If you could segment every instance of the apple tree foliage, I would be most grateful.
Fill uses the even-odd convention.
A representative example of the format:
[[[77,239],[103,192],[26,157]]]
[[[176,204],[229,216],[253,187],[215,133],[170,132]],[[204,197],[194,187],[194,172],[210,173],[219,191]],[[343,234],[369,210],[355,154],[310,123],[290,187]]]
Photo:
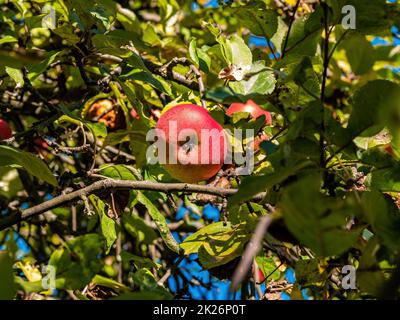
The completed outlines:
[[[12,126],[14,137],[0,143],[0,298],[45,298],[51,296],[62,299],[174,299],[165,279],[180,272],[176,265],[188,255],[196,254],[199,264],[217,278],[230,280],[261,217],[270,214],[273,218],[254,260],[264,274],[267,287],[299,299],[303,288],[315,299],[393,298],[400,295],[400,77],[394,70],[400,65],[399,47],[394,45],[374,46],[370,41],[378,36],[390,40],[393,36],[391,26],[400,25],[399,5],[396,1],[374,0],[290,0],[220,1],[214,6],[207,5],[207,1],[163,0],[156,1],[0,0],[0,115]],[[239,191],[226,197],[190,192],[164,192],[163,185],[174,182],[160,165],[148,165],[146,161],[146,133],[157,124],[155,112],[184,101],[201,105],[202,98],[213,118],[226,128],[252,128],[258,133],[263,131],[271,138],[262,142],[256,155],[254,172],[248,176],[233,176],[228,168],[218,177],[206,183]],[[156,188],[103,188],[52,206],[36,215],[41,205],[92,185],[106,178],[121,181],[152,182]],[[103,122],[86,118],[90,105],[101,99],[112,100],[123,119],[121,126],[111,129]],[[272,126],[264,126],[264,119],[250,120],[246,113],[229,117],[224,113],[232,102],[245,102],[251,99],[272,114]],[[356,286],[348,291],[343,288],[341,270],[346,264],[356,268]],[[251,269],[241,282],[243,298],[250,298],[256,286]],[[210,203],[221,211],[220,221],[210,221],[202,213],[203,207]],[[288,267],[295,270],[297,283],[288,286],[283,273]],[[29,246],[29,253],[22,255],[17,239],[21,239]],[[355,18],[355,29],[349,29],[341,22]],[[177,208],[188,209],[182,220],[176,218]],[[342,8],[347,5],[355,9],[353,18]],[[176,297],[185,296],[186,285],[182,285]],[[272,299],[277,296],[266,289],[264,298]],[[42,285],[53,281],[54,288]],[[133,108],[138,116],[130,116]]]

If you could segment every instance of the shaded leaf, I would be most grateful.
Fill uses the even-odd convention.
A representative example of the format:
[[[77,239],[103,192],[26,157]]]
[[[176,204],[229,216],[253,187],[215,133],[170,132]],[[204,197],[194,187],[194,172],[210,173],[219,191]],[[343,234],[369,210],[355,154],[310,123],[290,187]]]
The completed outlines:
[[[15,148],[3,145],[0,145],[0,166],[5,166],[25,169],[28,172],[32,175],[54,186],[58,185],[57,181],[55,177],[43,161],[32,154],[19,150]]]

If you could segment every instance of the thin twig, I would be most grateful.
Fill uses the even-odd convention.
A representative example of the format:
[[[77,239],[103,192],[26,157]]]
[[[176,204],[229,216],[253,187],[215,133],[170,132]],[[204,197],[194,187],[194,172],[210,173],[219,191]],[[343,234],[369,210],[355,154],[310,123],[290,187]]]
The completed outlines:
[[[324,47],[324,57],[323,70],[320,99],[321,103],[322,113],[321,117],[320,130],[319,147],[320,145],[320,165],[324,168],[326,163],[325,148],[325,96],[327,77],[329,62],[329,39],[330,35],[328,17],[328,9],[326,5],[322,5],[324,13],[324,28],[325,32]]]
[[[159,287],[160,286],[163,286],[165,282],[166,282],[173,272],[173,271],[177,269],[180,263],[184,258],[184,256],[182,256],[177,259],[177,260],[166,272],[163,276],[158,282]]]
[[[122,283],[123,279],[123,270],[121,254],[122,250],[122,239],[121,232],[119,231],[117,236],[116,243],[116,249],[115,254],[117,265],[117,278],[118,282]],[[118,211],[117,211],[115,203],[114,195],[111,191],[111,207],[116,220],[118,225],[119,225],[120,227],[121,223]]]
[[[190,67],[191,71],[195,74],[199,85],[199,90],[202,107],[205,108],[207,107],[205,97],[205,88],[202,76],[200,72],[195,65],[190,65]]]
[[[256,255],[260,249],[262,240],[268,228],[274,219],[272,215],[268,214],[261,217],[258,223],[253,236],[250,241],[247,245],[242,258],[239,264],[236,269],[232,278],[232,282],[230,287],[230,291],[235,292],[239,286],[246,277],[251,266],[253,260]]]
[[[294,8],[294,12],[293,13],[290,21],[289,24],[287,35],[285,39],[285,41],[282,50],[282,60],[287,52],[286,51],[286,50],[288,43],[289,38],[292,27],[295,20],[296,13],[299,7],[300,3],[301,0],[297,0],[296,4]]]
[[[159,69],[162,74],[170,78],[174,78],[176,74],[173,73],[173,69],[176,65],[181,64],[189,67],[190,69],[189,74],[185,75],[185,79],[189,78],[190,73],[194,73],[198,82],[198,90],[200,94],[200,96],[201,102],[203,107],[206,108],[206,102],[204,98],[205,96],[205,88],[203,80],[201,73],[197,67],[190,62],[191,61],[184,57],[179,58],[175,57],[167,63],[161,67]]]

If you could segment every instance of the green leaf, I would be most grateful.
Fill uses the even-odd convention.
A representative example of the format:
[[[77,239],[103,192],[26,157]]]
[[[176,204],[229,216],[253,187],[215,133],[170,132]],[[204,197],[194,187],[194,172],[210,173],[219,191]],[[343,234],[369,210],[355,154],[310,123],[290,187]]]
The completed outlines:
[[[245,224],[232,225],[229,221],[225,226],[223,222],[217,222],[206,226],[196,232],[185,239],[181,246],[187,256],[189,254],[198,253],[200,262],[203,267],[207,269],[219,266],[225,264],[241,255],[245,244],[249,239],[251,235],[247,230]]]
[[[117,145],[118,144],[129,141],[129,132],[126,130],[120,130],[116,132],[112,132],[108,134],[103,144],[103,146]]]
[[[132,128],[129,132],[130,146],[129,144],[132,155],[135,157],[137,167],[140,168],[144,167],[147,163],[147,158],[146,160],[147,153],[150,143],[146,141],[146,136],[149,129],[148,125],[143,121],[135,121],[132,126]]]
[[[278,150],[278,146],[270,141],[269,140],[265,140],[260,143],[260,147],[269,155],[274,153],[274,152]]]
[[[70,45],[74,45],[79,42],[80,39],[79,36],[74,33],[74,28],[69,24],[66,24],[59,26],[51,31],[53,32],[60,37],[66,42]]]
[[[66,249],[60,248],[53,252],[49,260],[49,264],[56,268],[56,277],[57,275],[56,286],[59,289],[83,289],[102,268],[102,264],[98,257],[98,255],[102,252],[103,242],[101,237],[97,234],[87,234],[68,240],[65,244]]]
[[[375,80],[369,82],[355,92],[353,99],[353,111],[349,120],[348,129],[352,136],[357,136],[362,134],[366,136],[371,136],[375,135],[385,127],[388,128],[393,137],[394,146],[400,146],[400,87],[399,85],[393,82],[385,80]]]
[[[77,255],[82,262],[89,264],[98,264],[97,259],[98,255],[101,251],[102,244],[101,237],[97,234],[85,234],[87,235],[79,236],[67,241],[66,244],[67,248],[68,248]]]
[[[251,236],[243,224],[232,227],[232,229],[224,232],[215,232],[208,234],[201,230],[208,229],[209,226],[203,228],[194,234],[198,234],[198,237],[190,240],[192,248],[203,236],[204,238],[197,251],[201,265],[206,269],[208,269],[223,265],[242,255],[244,246],[249,240]],[[180,245],[184,247],[185,242]]]
[[[47,52],[46,58],[41,62],[37,64],[35,64],[28,68],[29,72],[28,77],[30,81],[33,81],[49,67],[60,53],[60,51],[55,52],[53,51],[48,53]]]
[[[290,55],[295,55],[314,56],[316,53],[318,44],[321,37],[321,33],[319,32],[323,27],[323,15],[321,7],[317,7],[317,10],[310,14],[306,14],[299,18],[294,20],[288,41],[286,50],[289,50]]]
[[[398,165],[391,168],[381,169],[376,170],[372,172],[372,178],[371,185],[373,188],[382,192],[400,192],[400,169],[399,165]]]
[[[152,219],[155,223],[160,234],[165,243],[172,251],[176,253],[180,253],[180,249],[179,245],[174,238],[171,233],[169,229],[165,218],[160,212],[154,204],[141,192],[137,192],[137,200],[144,205],[147,209]]]
[[[18,85],[23,86],[24,84],[24,80],[22,71],[19,69],[6,66],[5,69],[5,70],[7,73]]]
[[[277,30],[278,26],[278,16],[275,10],[265,10],[265,8],[249,6],[245,8],[240,8],[237,13],[240,20],[241,25],[249,29],[254,35],[259,36],[265,37],[269,39],[274,36]]]
[[[381,147],[375,147],[368,149],[364,152],[361,155],[360,159],[363,164],[365,164],[373,166],[378,169],[382,167],[382,169],[395,166],[396,162],[389,154],[383,151]],[[378,170],[377,175],[379,175],[380,174]],[[391,180],[386,180],[387,183]],[[373,176],[375,175],[373,172]]]
[[[132,236],[137,239],[138,242],[148,245],[153,244],[158,237],[157,233],[148,225],[146,223],[142,218],[137,215],[133,214],[132,215],[124,214],[122,219],[125,230]]]
[[[320,90],[320,82],[318,77],[313,67],[311,59],[308,57],[304,57],[296,66],[291,76],[293,77],[295,83],[303,89],[308,94],[314,98],[319,100]]]
[[[54,250],[50,257],[49,261],[49,265],[50,265],[57,268],[57,272],[60,274],[64,272],[68,269],[68,266],[71,262],[70,256],[69,256],[67,251],[63,248],[59,248],[55,250]]]
[[[218,223],[213,223],[199,230],[195,233],[186,238],[181,245],[181,248],[184,249],[186,255],[197,253],[199,249],[203,244],[204,242],[208,241],[212,238],[219,238],[223,237],[228,238],[233,234],[234,230],[234,226],[229,223],[228,222],[225,226],[223,222],[216,222]]]
[[[0,180],[1,182],[0,195],[6,197],[4,198],[10,199],[16,196],[18,192],[22,191],[23,190],[23,186],[18,174],[18,170],[6,167],[0,167]]]
[[[265,175],[261,176],[250,176],[245,178],[241,184],[238,192],[229,198],[228,203],[229,207],[233,206],[251,199],[255,195],[260,192],[264,191],[283,181],[292,175],[311,164],[308,162],[303,162],[296,165],[281,169],[275,173]]]
[[[318,259],[310,259],[306,260],[301,260],[297,261],[295,265],[296,283],[303,287],[312,286],[318,286],[320,287],[324,285],[329,276],[330,275],[321,268],[320,268]]]
[[[196,39],[194,38],[190,41],[189,48],[189,55],[190,59],[194,62],[197,67],[199,66],[199,58],[197,54]]]
[[[350,36],[346,36],[344,41],[342,42],[341,47],[346,51],[346,55],[351,67],[351,70],[357,75],[362,75],[370,71],[375,63],[375,59],[376,55],[373,47],[371,43],[363,36],[358,34],[353,34]]]
[[[252,64],[252,54],[250,49],[241,37],[235,34],[227,38],[221,36],[217,38],[217,39],[221,45],[222,49],[223,55],[228,65],[232,65],[240,72],[244,73],[250,69]]]
[[[151,271],[147,269],[144,268],[139,270],[133,275],[132,279],[134,283],[138,286],[139,286],[141,291],[155,293],[162,296],[164,300],[165,299],[172,299],[171,295],[165,287],[158,285],[158,284]]]
[[[381,238],[383,243],[392,250],[395,251],[400,247],[400,218],[397,212],[390,212],[386,201],[382,194],[377,191],[373,191],[371,192],[364,192],[362,195],[361,202],[363,206],[365,215],[369,224],[372,226],[372,230],[377,236]]]
[[[197,49],[197,53],[199,60],[199,64],[200,70],[206,73],[209,73],[211,68],[211,59],[209,55],[207,54],[206,49],[200,48]]]
[[[307,246],[319,256],[331,256],[338,255],[351,248],[360,234],[360,230],[353,230],[349,231],[345,229],[346,219],[354,214],[355,211],[359,210],[350,196],[345,199],[337,199],[325,196],[320,193],[321,181],[319,174],[313,174],[298,181],[292,184],[284,190],[280,207],[287,226],[290,232],[302,243]]]
[[[85,120],[84,125],[91,130],[96,137],[107,137],[108,134],[107,129],[107,128],[104,123],[100,122],[92,122],[86,121]]]
[[[148,258],[140,257],[136,255],[130,253],[126,251],[122,251],[121,254],[121,258],[123,262],[129,262],[133,261],[133,262],[138,269],[143,268],[147,268],[149,269],[154,268],[158,269],[162,266],[161,265],[154,262]]]
[[[257,255],[255,259],[259,269],[260,269],[265,277],[269,276],[268,277],[267,281],[274,280],[274,281],[278,281],[279,280],[281,276],[281,272],[277,269],[277,266],[273,258],[274,257],[267,257],[264,255]]]
[[[112,279],[107,278],[98,274],[92,279],[91,284],[98,285],[112,289],[117,292],[124,292],[129,291],[129,288],[126,286]]]
[[[156,89],[169,95],[172,95],[171,91],[171,87],[169,83],[162,78],[161,76],[155,75],[150,72],[144,70],[134,69],[127,73],[120,76],[121,81],[122,80],[128,80],[126,79],[141,81],[150,85]]]
[[[0,251],[0,300],[10,300],[14,298],[16,293],[16,285],[14,281],[13,266],[13,262],[8,253]]]
[[[389,14],[388,6],[386,0],[371,0],[367,1],[361,0],[339,0],[338,3],[339,7],[341,8],[346,5],[350,5],[354,6],[356,14],[356,27],[355,31],[365,34],[376,34],[383,31],[390,29],[393,22]]]
[[[92,37],[93,44],[97,49],[103,53],[113,54],[119,56],[124,57],[128,57],[133,56],[131,52],[124,48],[120,48],[123,46],[129,45],[131,41],[138,50],[145,51],[152,50],[140,40],[140,37],[137,32],[132,32],[125,30],[118,29],[107,32],[107,34],[97,34]]]
[[[5,36],[0,39],[0,45],[7,43],[11,43],[19,41],[17,39],[17,38],[7,35],[9,36]]]
[[[161,44],[161,40],[152,24],[149,23],[145,25],[145,26],[143,29],[143,35],[142,40],[148,45],[152,46],[157,46]]]
[[[281,16],[278,16],[277,23],[278,23],[276,32],[271,39],[270,39],[276,49],[276,51],[280,53],[282,52],[282,48],[284,41],[285,38],[287,34],[288,28],[287,24],[284,21]]]
[[[90,9],[89,12],[91,15],[100,21],[101,21],[102,25],[108,30],[110,28],[111,24],[111,17],[110,17],[108,12],[105,11],[103,7],[97,6],[95,7]]]
[[[373,238],[367,243],[362,255],[359,260],[359,268],[357,271],[357,282],[358,286],[362,292],[366,292],[376,297],[380,297],[382,295],[387,276],[384,271],[380,270],[379,271],[378,256],[381,246],[377,238]],[[372,270],[376,267],[376,271]],[[372,271],[368,271],[369,268]]]
[[[58,186],[57,180],[47,166],[43,161],[32,154],[17,149],[9,146],[0,145],[0,166],[5,166],[25,169],[29,173],[34,176],[54,186]]]
[[[265,63],[262,61],[256,61],[251,67],[245,75],[245,79],[240,81],[230,82],[229,84],[233,91],[237,94],[246,96],[258,94],[261,95],[267,95],[273,92],[275,87],[276,80],[274,74],[270,69],[265,67]]]
[[[126,165],[115,165],[111,166],[105,165],[101,167],[100,168],[100,173],[105,176],[109,177],[116,180],[137,180],[132,168],[130,166]]]
[[[104,202],[95,195],[90,195],[89,197],[94,207],[100,218],[100,223],[102,234],[106,241],[106,254],[108,254],[117,237],[116,223],[113,219],[109,218],[105,211],[106,206]]]

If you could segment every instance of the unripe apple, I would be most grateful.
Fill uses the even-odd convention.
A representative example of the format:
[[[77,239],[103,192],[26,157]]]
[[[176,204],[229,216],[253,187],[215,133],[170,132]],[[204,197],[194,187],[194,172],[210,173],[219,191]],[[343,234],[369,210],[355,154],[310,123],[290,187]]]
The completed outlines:
[[[161,116],[157,124],[156,128],[161,134],[159,142],[165,143],[166,151],[165,163],[162,163],[171,176],[178,180],[189,183],[193,183],[209,179],[215,175],[222,167],[227,151],[227,141],[222,127],[210,115],[206,109],[196,105],[190,104],[182,104],[173,107],[164,112]],[[160,150],[158,150],[160,161],[164,160],[160,156]]]
[[[124,122],[124,116],[120,109],[116,106],[115,106],[114,102],[108,99],[99,100],[92,104],[87,113],[86,118],[92,121],[101,122],[105,124],[107,128],[114,129],[118,129],[122,127]]]
[[[0,140],[3,140],[8,139],[12,137],[12,131],[9,125],[5,120],[1,119],[0,120]]]
[[[234,113],[241,112],[246,112],[250,113],[252,118],[255,119],[263,115],[265,115],[265,124],[270,125],[272,124],[272,119],[271,115],[268,111],[264,110],[257,104],[252,100],[249,100],[245,103],[232,103],[230,107],[227,109],[226,114],[231,117]]]
[[[34,139],[34,148],[36,151],[38,153],[43,156],[46,160],[49,154],[49,147],[48,143],[42,138],[38,137]]]

